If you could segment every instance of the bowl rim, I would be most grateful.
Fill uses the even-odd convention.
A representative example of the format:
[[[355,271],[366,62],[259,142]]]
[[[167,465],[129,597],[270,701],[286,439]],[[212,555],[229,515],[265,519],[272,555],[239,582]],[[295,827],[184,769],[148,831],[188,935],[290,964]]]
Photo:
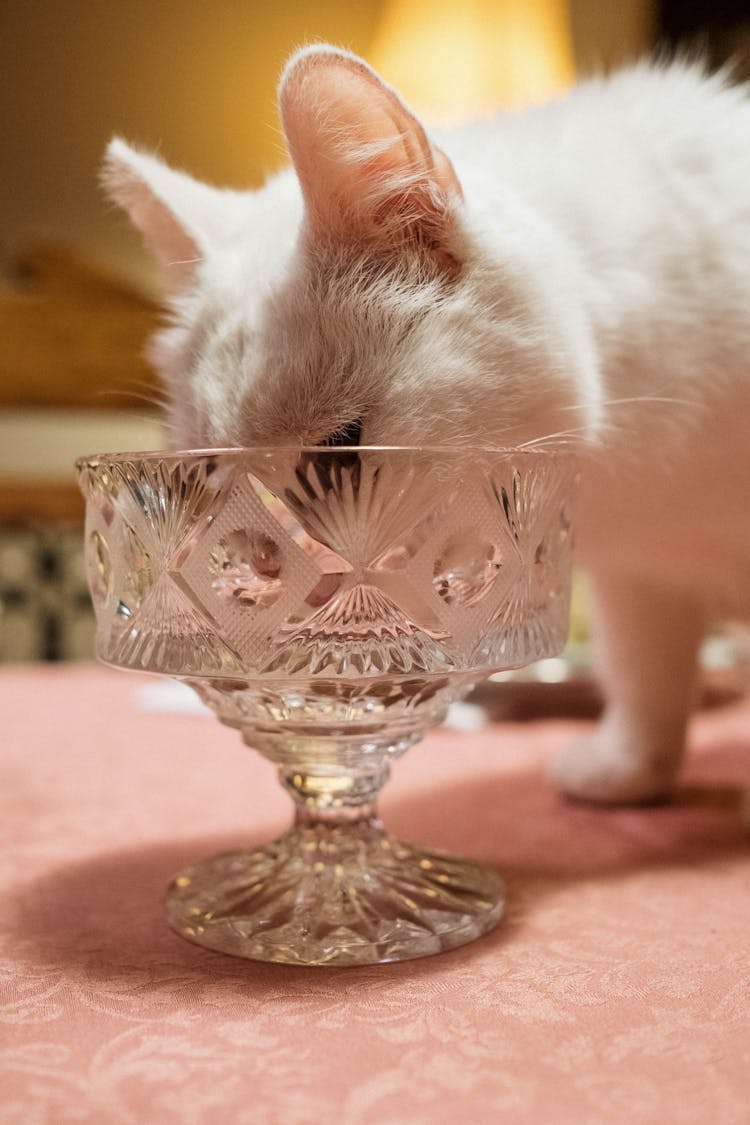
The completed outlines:
[[[239,460],[248,456],[300,455],[307,454],[342,456],[355,453],[436,454],[443,456],[466,457],[481,455],[489,455],[508,458],[531,457],[543,459],[555,459],[574,460],[580,456],[580,449],[519,447],[477,445],[456,446],[436,445],[359,445],[337,446],[293,445],[266,445],[229,447],[100,452],[80,456],[75,461],[75,467],[80,470],[93,462],[122,463],[132,461],[176,460],[195,461],[212,457],[220,457],[225,460]]]

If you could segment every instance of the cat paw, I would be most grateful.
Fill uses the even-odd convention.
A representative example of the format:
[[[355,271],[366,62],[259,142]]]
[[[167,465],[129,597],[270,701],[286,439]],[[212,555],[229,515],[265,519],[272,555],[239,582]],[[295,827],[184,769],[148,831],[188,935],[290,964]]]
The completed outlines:
[[[605,731],[597,731],[592,735],[578,741],[557,754],[548,767],[547,774],[553,785],[567,796],[579,800],[607,804],[639,804],[663,801],[671,795],[681,750],[669,754],[647,755],[635,752],[633,747],[623,747]]]

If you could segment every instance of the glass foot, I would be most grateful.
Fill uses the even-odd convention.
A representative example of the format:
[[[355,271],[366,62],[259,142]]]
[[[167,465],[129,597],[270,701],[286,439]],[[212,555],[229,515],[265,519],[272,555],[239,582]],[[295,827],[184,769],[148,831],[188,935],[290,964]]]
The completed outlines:
[[[202,861],[175,877],[167,893],[167,911],[170,924],[181,936],[212,949],[249,959],[304,965],[354,965],[398,961],[430,955],[465,944],[493,928],[503,913],[504,887],[497,873],[471,861],[446,856],[390,839],[376,819],[351,825],[296,825],[275,841],[259,849],[228,852]]]

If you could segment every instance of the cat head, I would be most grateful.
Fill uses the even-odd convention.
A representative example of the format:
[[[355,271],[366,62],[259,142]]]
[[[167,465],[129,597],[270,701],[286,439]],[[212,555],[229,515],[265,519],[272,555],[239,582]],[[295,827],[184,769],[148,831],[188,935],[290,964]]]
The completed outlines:
[[[107,150],[103,179],[109,192],[128,212],[163,265],[168,291],[171,324],[154,340],[153,357],[165,381],[174,443],[182,448],[273,443],[511,444],[581,424],[586,418],[569,414],[590,396],[592,353],[576,311],[557,238],[524,204],[467,164],[470,181],[464,191],[452,163],[397,94],[363,61],[345,51],[322,45],[299,50],[287,64],[279,88],[280,114],[293,167],[254,192],[223,191],[199,182],[117,139]]]

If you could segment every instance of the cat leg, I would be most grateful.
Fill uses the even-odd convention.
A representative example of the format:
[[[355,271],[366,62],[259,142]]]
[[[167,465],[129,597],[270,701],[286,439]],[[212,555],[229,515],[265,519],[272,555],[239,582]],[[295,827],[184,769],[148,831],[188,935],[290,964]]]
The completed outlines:
[[[626,803],[661,799],[669,794],[683,753],[687,722],[695,688],[697,651],[705,624],[700,605],[682,593],[621,576],[597,575],[592,585],[596,646],[606,704],[603,718],[593,734],[564,750],[553,760],[549,772],[553,784],[572,797],[594,801]]]

